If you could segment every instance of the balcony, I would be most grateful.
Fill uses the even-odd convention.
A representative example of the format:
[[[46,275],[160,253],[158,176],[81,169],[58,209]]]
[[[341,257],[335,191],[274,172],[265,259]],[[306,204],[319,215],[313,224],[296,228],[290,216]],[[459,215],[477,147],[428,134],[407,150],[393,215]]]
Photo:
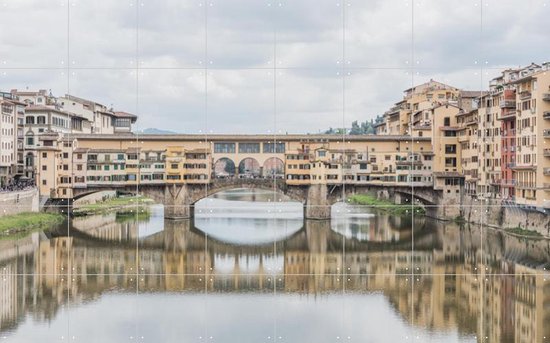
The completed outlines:
[[[502,179],[501,181],[501,185],[510,187],[511,186],[515,186],[516,184],[516,180],[514,179]]]
[[[515,109],[513,110],[503,110],[501,114],[498,119],[510,119],[515,118],[516,114],[516,110]]]
[[[546,138],[550,138],[550,129],[544,129],[543,132],[543,136]]]
[[[545,101],[550,101],[550,93],[545,93],[542,95],[542,99]]]
[[[529,91],[523,91],[519,93],[519,96],[520,100],[525,100],[531,98],[531,92]]]
[[[546,119],[550,119],[550,111],[544,111],[543,114],[543,118]]]
[[[535,183],[531,182],[517,182],[517,184],[518,188],[531,189],[536,189],[536,187]]]
[[[516,106],[516,101],[514,100],[504,100],[500,103],[500,107],[503,108],[515,108]]]

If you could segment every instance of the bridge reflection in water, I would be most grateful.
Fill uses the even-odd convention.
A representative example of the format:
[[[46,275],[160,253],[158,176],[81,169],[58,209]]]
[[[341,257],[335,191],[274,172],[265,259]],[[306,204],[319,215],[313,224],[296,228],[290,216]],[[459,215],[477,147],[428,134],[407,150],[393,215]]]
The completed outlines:
[[[550,307],[549,243],[545,241],[526,241],[475,227],[462,228],[454,224],[443,225],[423,218],[415,218],[414,251],[412,242],[411,219],[378,214],[371,219],[343,218],[331,221],[289,221],[285,228],[277,218],[259,223],[273,235],[265,235],[255,244],[238,239],[228,242],[210,232],[219,232],[220,218],[164,222],[162,213],[142,221],[117,219],[116,214],[78,218],[71,223],[70,236],[65,228],[15,241],[0,241],[2,279],[0,335],[17,341],[56,340],[72,337],[84,341],[90,337],[90,324],[102,341],[126,341],[143,337],[143,341],[219,341],[223,342],[274,341],[276,337],[288,342],[309,341],[325,342],[343,340],[362,342],[368,337],[375,341],[401,341],[418,336],[420,341],[541,341],[550,336]],[[226,227],[234,229],[249,222],[234,219],[235,225],[225,222]],[[252,226],[259,220],[251,217]]]

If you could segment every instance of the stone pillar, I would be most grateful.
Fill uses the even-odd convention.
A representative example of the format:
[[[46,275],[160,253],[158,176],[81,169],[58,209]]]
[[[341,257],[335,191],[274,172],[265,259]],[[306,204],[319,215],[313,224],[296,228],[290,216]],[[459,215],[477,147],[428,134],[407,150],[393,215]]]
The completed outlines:
[[[314,184],[309,186],[306,200],[304,208],[304,219],[330,219],[331,215],[331,207],[329,202],[327,198],[328,194],[327,186],[322,184]]]
[[[321,221],[317,220],[305,220],[305,226],[307,241],[308,250],[310,254],[316,254],[322,255],[326,253],[328,249],[329,243],[328,241],[330,232],[331,232],[330,221],[326,220]]]
[[[164,217],[168,219],[185,219],[193,217],[194,210],[191,204],[190,191],[187,185],[179,185],[174,184],[170,185],[166,185],[164,193]]]
[[[394,196],[394,204],[399,205],[401,205],[403,202],[402,196],[401,194],[396,192]]]
[[[194,222],[193,218],[180,220],[171,220],[167,218],[164,221],[164,228],[162,232],[163,247],[165,252],[187,252],[188,241],[193,234],[191,230],[194,226]]]

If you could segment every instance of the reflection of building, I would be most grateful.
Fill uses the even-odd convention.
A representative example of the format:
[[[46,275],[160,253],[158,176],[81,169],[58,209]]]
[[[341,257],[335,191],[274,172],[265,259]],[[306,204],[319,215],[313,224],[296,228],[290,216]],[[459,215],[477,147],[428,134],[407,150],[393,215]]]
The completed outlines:
[[[19,255],[3,248],[2,277],[6,279],[0,290],[2,308],[0,328],[5,329],[17,323],[29,312],[38,313],[41,319],[53,318],[58,310],[67,303],[68,293],[72,304],[95,298],[112,289],[134,292],[139,284],[139,292],[274,292],[311,294],[380,292],[385,295],[390,303],[407,321],[415,326],[437,331],[456,330],[461,334],[489,337],[488,341],[541,341],[544,336],[550,337],[550,329],[544,325],[550,315],[550,284],[542,270],[533,268],[529,258],[540,260],[545,258],[543,247],[533,246],[529,251],[521,241],[507,236],[496,239],[498,233],[484,231],[484,247],[482,256],[480,229],[460,230],[457,226],[447,225],[429,236],[415,233],[415,252],[411,251],[406,239],[385,246],[383,242],[362,242],[339,235],[322,222],[308,222],[305,229],[275,247],[271,244],[251,247],[232,245],[213,240],[206,241],[202,232],[168,221],[164,230],[143,238],[138,235],[139,227],[134,221],[115,222],[116,216],[77,218],[72,229],[74,236],[40,240],[35,249]],[[378,229],[396,230],[391,221],[378,221]],[[515,261],[507,258],[506,251],[515,251],[511,256],[524,256]]]

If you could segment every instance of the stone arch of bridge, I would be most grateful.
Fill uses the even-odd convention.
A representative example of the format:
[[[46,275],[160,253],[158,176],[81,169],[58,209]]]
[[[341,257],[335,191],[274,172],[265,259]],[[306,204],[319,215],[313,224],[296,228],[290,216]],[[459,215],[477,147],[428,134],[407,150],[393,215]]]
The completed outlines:
[[[190,195],[189,193],[190,204],[194,205],[197,202],[215,194],[226,191],[238,189],[256,189],[268,191],[284,196],[286,199],[302,203],[305,203],[307,196],[307,189],[291,189],[285,186],[284,180],[264,179],[234,179],[226,180],[222,179],[220,180],[216,180],[208,187],[200,187],[200,189],[189,189]]]
[[[277,157],[271,157],[267,159],[266,159],[263,164],[263,175],[264,177],[275,176],[280,176],[284,177],[285,167],[284,161]]]
[[[226,157],[222,157],[217,160],[214,164],[213,172],[215,177],[224,177],[233,176],[237,173],[235,162],[230,158]]]
[[[432,196],[428,196],[421,191],[414,191],[413,189],[409,189],[405,190],[396,189],[394,192],[395,194],[400,195],[405,197],[410,201],[406,202],[401,201],[401,204],[405,204],[410,203],[411,200],[414,203],[420,203],[425,206],[433,206],[437,204],[435,200],[433,194]]]
[[[238,175],[241,177],[257,177],[261,176],[261,171],[262,173],[261,167],[262,167],[258,161],[258,160],[252,157],[246,157],[241,160],[238,166]]]

